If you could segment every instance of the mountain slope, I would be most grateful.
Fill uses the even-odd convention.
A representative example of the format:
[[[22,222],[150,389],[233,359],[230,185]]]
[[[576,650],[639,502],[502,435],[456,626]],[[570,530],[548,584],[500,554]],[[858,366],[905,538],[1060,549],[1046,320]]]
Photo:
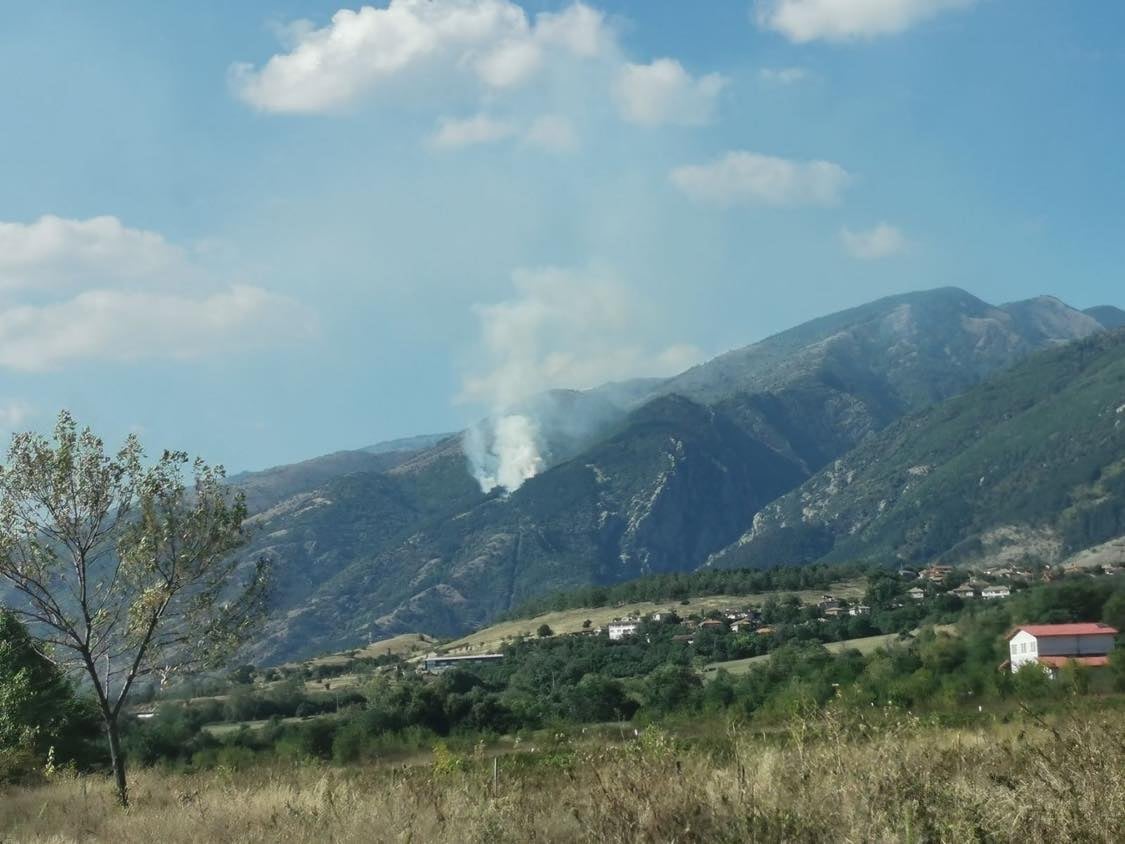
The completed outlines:
[[[1050,562],[1125,533],[1125,331],[1101,334],[1037,356],[962,395],[891,426],[757,514],[753,528],[738,543],[712,558],[713,565],[759,565],[859,558],[917,563],[937,558],[957,561],[1026,556]]]
[[[457,634],[532,596],[562,587],[611,582],[651,572],[693,569],[743,535],[761,508],[897,419],[965,389],[1034,351],[1103,330],[1095,319],[1048,297],[996,308],[958,289],[947,288],[886,299],[814,321],[660,382],[631,382],[584,393],[558,391],[535,400],[552,408],[545,422],[549,467],[510,496],[482,495],[470,479],[457,440],[446,440],[361,483],[362,475],[337,478],[278,503],[259,519],[263,538],[255,546],[275,558],[280,588],[260,658],[290,657],[408,630]]]

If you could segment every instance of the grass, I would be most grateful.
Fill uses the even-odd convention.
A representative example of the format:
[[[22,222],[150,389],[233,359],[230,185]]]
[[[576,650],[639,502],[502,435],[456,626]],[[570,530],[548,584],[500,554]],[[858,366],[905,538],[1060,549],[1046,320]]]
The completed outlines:
[[[115,841],[376,842],[798,842],[877,841],[1116,842],[1125,828],[1125,719],[1119,711],[1032,721],[1011,727],[937,728],[898,713],[876,710],[861,717],[830,712],[808,721],[796,721],[781,735],[765,736],[734,726],[702,745],[686,746],[654,727],[624,745],[561,738],[548,746],[502,758],[496,764],[484,753],[459,756],[439,746],[423,766],[335,768],[309,763],[184,775],[144,769],[134,773],[130,809],[116,809],[107,778],[55,775],[43,786],[0,791],[0,840],[28,842]]]
[[[793,592],[771,592],[740,595],[723,595],[692,598],[686,607],[675,600],[630,603],[615,607],[583,608],[550,612],[531,618],[501,622],[475,632],[439,648],[442,652],[454,654],[492,651],[501,646],[504,642],[523,636],[534,636],[541,625],[547,624],[556,635],[582,632],[584,621],[589,620],[592,627],[604,626],[616,618],[633,614],[644,615],[658,610],[671,609],[682,615],[732,607],[761,606],[769,597],[796,594],[804,604],[813,603],[826,591],[836,596],[850,599],[862,597],[866,586],[861,579],[834,584],[828,590],[808,590]]]
[[[892,633],[828,643],[823,646],[830,652],[836,653],[849,649],[854,649],[865,655],[873,652],[886,645],[899,639],[899,634]],[[705,666],[702,670],[704,677],[708,679],[712,677],[720,670],[724,670],[733,675],[744,674],[754,666],[766,662],[770,659],[770,653],[743,659],[712,663]]]

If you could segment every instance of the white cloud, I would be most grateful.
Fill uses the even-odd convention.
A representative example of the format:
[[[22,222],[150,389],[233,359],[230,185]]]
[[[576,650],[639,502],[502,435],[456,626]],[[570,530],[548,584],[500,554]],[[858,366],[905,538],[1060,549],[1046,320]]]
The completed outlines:
[[[707,164],[682,166],[673,170],[669,177],[674,185],[696,202],[724,206],[743,204],[758,204],[772,206],[831,206],[838,203],[852,176],[838,164],[827,161],[797,161],[742,151],[731,151],[718,160]]]
[[[570,120],[560,115],[543,115],[533,121],[526,131],[523,136],[525,143],[551,152],[562,153],[572,152],[578,148],[579,142],[577,134]]]
[[[763,68],[759,70],[759,77],[764,81],[772,84],[787,85],[792,85],[808,79],[810,74],[806,68],[794,66],[781,68]]]
[[[515,130],[511,124],[493,119],[482,113],[469,118],[460,120],[447,118],[440,121],[439,128],[430,138],[431,146],[441,149],[449,149],[496,142],[512,135]]]
[[[409,74],[420,75],[440,68],[461,75],[467,69],[485,89],[504,89],[524,84],[555,56],[587,59],[597,56],[615,43],[600,12],[578,2],[559,13],[540,13],[532,22],[521,7],[509,0],[391,0],[386,7],[365,6],[356,11],[341,8],[326,27],[312,28],[306,25],[290,29],[291,49],[270,58],[261,68],[239,63],[231,68],[232,83],[241,99],[263,111],[297,113],[327,112],[346,107],[365,95]]]
[[[695,79],[675,59],[661,58],[649,64],[625,64],[619,72],[614,88],[614,94],[622,117],[632,123],[648,126],[668,124],[687,125],[700,125],[708,122],[713,118],[717,97],[728,81],[722,76],[714,73]]]
[[[0,223],[0,288],[8,294],[0,303],[0,367],[29,371],[50,370],[75,361],[122,361],[146,359],[199,357],[307,337],[316,325],[315,317],[297,302],[254,286],[222,284],[192,262],[185,251],[154,232],[129,228],[113,217],[71,220],[48,216],[30,224]]]
[[[460,401],[483,403],[495,412],[503,412],[541,391],[556,388],[584,389],[622,378],[676,374],[702,359],[699,349],[683,343],[655,350],[641,340],[645,327],[643,299],[608,273],[595,270],[579,271],[556,268],[520,269],[513,274],[514,296],[508,300],[475,308],[480,325],[484,372],[464,378]]]
[[[140,279],[157,282],[163,276],[181,276],[185,266],[184,252],[156,233],[126,227],[115,217],[103,216],[82,220],[66,219],[51,215],[46,215],[31,223],[0,222],[0,290],[66,288],[88,284],[92,281],[114,284]]]
[[[877,260],[899,254],[907,249],[908,241],[899,229],[884,222],[864,231],[853,231],[846,228],[841,230],[841,240],[848,253],[854,257],[863,260]]]
[[[815,40],[842,41],[870,38],[900,33],[943,12],[970,7],[976,0],[761,0],[757,6],[757,21],[760,26],[777,31],[793,42],[803,43]]]

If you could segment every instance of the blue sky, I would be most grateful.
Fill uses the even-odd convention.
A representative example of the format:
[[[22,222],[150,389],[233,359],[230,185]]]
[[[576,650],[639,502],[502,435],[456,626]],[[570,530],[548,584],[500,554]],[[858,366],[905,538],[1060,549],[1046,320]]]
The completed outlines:
[[[501,0],[398,0],[363,9],[322,2],[43,3],[4,5],[0,61],[0,429],[44,428],[66,406],[113,441],[136,429],[151,448],[183,447],[235,469],[260,467],[412,433],[452,429],[549,386],[584,386],[628,375],[663,374],[818,315],[887,294],[951,283],[996,303],[1050,292],[1077,306],[1125,302],[1121,138],[1125,133],[1125,8],[1114,3],[1031,0],[812,0],[562,3]]]

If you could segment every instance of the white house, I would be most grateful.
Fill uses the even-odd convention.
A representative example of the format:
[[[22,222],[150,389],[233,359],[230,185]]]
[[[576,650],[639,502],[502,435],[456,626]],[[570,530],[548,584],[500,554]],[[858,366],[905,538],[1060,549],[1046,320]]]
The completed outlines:
[[[919,587],[913,587],[905,593],[913,600],[921,600],[925,598],[926,594],[924,590]]]
[[[857,604],[853,604],[848,609],[848,614],[852,616],[869,615],[871,611],[871,607],[867,605]]]
[[[983,588],[981,592],[982,599],[995,599],[1006,598],[1010,596],[1010,588],[1006,585],[990,585]]]
[[[610,640],[617,640],[636,634],[640,623],[637,619],[611,621],[607,626],[608,636]]]
[[[1071,624],[1031,625],[1019,627],[1009,638],[1009,664],[1013,673],[1029,663],[1036,662],[1053,676],[1057,670],[1072,660],[1079,664],[1095,667],[1105,666],[1108,662],[1108,654],[1114,649],[1114,638],[1118,631],[1114,628],[1102,623],[1069,623]]]

